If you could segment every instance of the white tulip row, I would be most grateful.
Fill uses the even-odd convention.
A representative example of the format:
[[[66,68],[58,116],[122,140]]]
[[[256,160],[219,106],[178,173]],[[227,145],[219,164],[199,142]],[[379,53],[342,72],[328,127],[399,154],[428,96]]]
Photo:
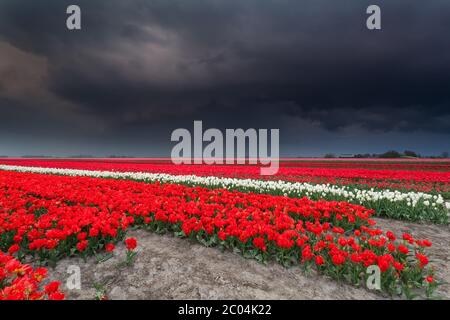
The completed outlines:
[[[273,181],[249,179],[223,178],[223,177],[187,175],[175,175],[159,173],[101,171],[53,168],[33,167],[4,165],[0,165],[0,170],[7,170],[11,171],[66,175],[71,176],[84,176],[151,181],[159,181],[163,183],[177,183],[199,185],[203,185],[213,187],[221,187],[229,189],[254,189],[263,192],[268,192],[273,191],[287,195],[294,193],[310,195],[320,195],[324,196],[332,195],[354,200],[369,201],[387,200],[393,202],[406,201],[408,206],[416,207],[419,203],[428,206],[444,206],[445,202],[441,195],[435,195],[419,192],[405,192],[386,190],[377,190],[371,189],[367,190],[350,187],[325,184],[316,184],[282,181]]]

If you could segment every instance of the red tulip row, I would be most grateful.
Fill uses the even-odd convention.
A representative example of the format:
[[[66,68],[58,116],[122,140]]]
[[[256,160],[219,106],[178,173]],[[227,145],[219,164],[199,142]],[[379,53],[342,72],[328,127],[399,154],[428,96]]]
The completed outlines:
[[[26,264],[23,264],[13,257],[0,251],[0,300],[42,300],[46,299],[53,300],[60,300],[64,299],[64,294],[59,291],[60,282],[52,282],[44,286],[42,283],[47,276],[47,269],[43,268],[38,268],[34,269],[30,266]]]
[[[332,159],[316,158],[318,159],[298,158],[280,158],[279,167],[322,168],[366,169],[387,170],[397,170],[440,171],[450,171],[450,159],[445,159],[398,159],[346,159],[340,158]],[[49,162],[49,161],[58,163],[63,161],[92,163],[96,163],[100,162],[114,164],[132,164],[150,165],[163,164],[168,165],[172,164],[171,158],[85,158],[49,159],[41,160],[43,159],[9,158],[0,158],[0,162],[5,164],[12,163],[24,163]],[[252,164],[246,164],[246,166],[252,166]]]
[[[129,226],[138,226],[157,232],[171,232],[180,237],[188,237],[206,245],[232,249],[260,261],[275,259],[284,265],[300,264],[306,268],[314,268],[324,274],[356,284],[364,284],[368,276],[366,269],[373,264],[380,267],[382,291],[410,295],[412,288],[430,294],[436,285],[431,276],[434,271],[428,264],[426,249],[432,242],[416,239],[406,233],[398,240],[392,232],[384,232],[374,226],[375,222],[370,219],[373,211],[357,205],[333,201],[315,201],[278,196],[244,193],[222,189],[195,188],[172,184],[146,183],[123,180],[45,175],[0,171],[0,248],[22,258],[28,254],[54,262],[64,256],[95,254],[123,238]]]
[[[194,174],[200,176],[219,176],[236,178],[265,179],[271,179],[315,183],[346,185],[355,185],[359,187],[406,190],[424,192],[435,192],[450,196],[450,173],[446,168],[438,167],[432,172],[429,167],[421,171],[419,167],[414,170],[394,170],[390,169],[376,170],[364,168],[354,168],[355,163],[350,163],[348,167],[329,168],[324,161],[320,166],[298,163],[300,165],[293,167],[282,164],[277,174],[273,176],[261,176],[259,166],[227,165],[176,165],[165,162],[143,162],[128,160],[119,161],[95,160],[83,161],[20,159],[0,159],[1,164],[41,167],[110,171],[163,173],[185,175]]]
[[[321,168],[364,169],[387,170],[406,170],[429,171],[450,171],[450,161],[447,159],[442,159],[441,162],[419,162],[421,161],[401,163],[389,162],[386,160],[373,161],[369,162],[365,160],[359,160],[347,161],[342,159],[337,161],[318,160],[314,161],[284,161],[280,163],[280,167],[298,167]]]

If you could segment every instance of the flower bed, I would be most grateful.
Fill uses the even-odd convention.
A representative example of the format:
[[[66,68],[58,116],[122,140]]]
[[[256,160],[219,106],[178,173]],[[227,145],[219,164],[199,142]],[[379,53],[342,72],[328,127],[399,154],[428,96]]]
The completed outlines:
[[[376,215],[399,219],[414,221],[428,221],[438,223],[448,223],[448,209],[442,196],[416,192],[403,192],[386,190],[364,189],[360,190],[352,187],[303,183],[282,181],[270,181],[246,179],[221,178],[212,176],[206,177],[191,175],[179,175],[144,173],[140,172],[119,172],[66,169],[31,167],[0,165],[0,170],[10,170],[22,172],[30,172],[56,174],[74,176],[88,176],[121,179],[128,179],[151,182],[158,181],[162,183],[176,183],[191,186],[202,186],[210,188],[223,188],[245,192],[265,193],[273,195],[283,195],[295,198],[306,197],[316,200],[323,199],[337,201],[346,201],[364,206],[375,210]]]
[[[385,232],[374,227],[374,223],[370,218],[374,211],[347,202],[301,199],[261,194],[245,193],[223,189],[210,189],[173,184],[147,183],[124,180],[48,175],[0,171],[0,248],[20,257],[34,256],[44,261],[55,261],[66,256],[95,254],[108,250],[107,246],[124,238],[127,228],[137,226],[159,233],[170,232],[180,237],[187,237],[208,246],[232,249],[247,257],[256,259],[262,262],[273,259],[286,266],[300,264],[305,268],[315,268],[319,272],[341,280],[360,285],[365,283],[368,276],[365,268],[376,264],[381,270],[381,288],[384,292],[409,296],[414,290],[430,296],[437,283],[433,280],[433,268],[429,266],[426,248],[432,245],[429,241],[416,239],[406,233],[399,239],[391,232]]]
[[[4,164],[26,166],[109,171],[164,173],[174,175],[189,175],[193,173],[198,176],[212,176],[245,179],[256,179],[279,180],[297,182],[354,186],[360,188],[393,189],[403,191],[416,191],[437,194],[450,198],[450,182],[449,161],[441,163],[429,162],[424,163],[388,164],[383,165],[378,161],[367,163],[336,161],[318,161],[312,162],[284,161],[280,162],[280,168],[277,174],[273,176],[260,176],[259,166],[255,165],[174,165],[168,160],[122,159],[98,159],[68,160],[8,159],[0,159],[0,163]]]
[[[12,256],[4,253],[0,251],[0,300],[60,300],[64,299],[64,294],[59,291],[60,282],[52,282],[44,286],[42,283],[47,276],[47,269],[43,268],[38,268],[34,269],[30,266],[26,264],[23,264]]]

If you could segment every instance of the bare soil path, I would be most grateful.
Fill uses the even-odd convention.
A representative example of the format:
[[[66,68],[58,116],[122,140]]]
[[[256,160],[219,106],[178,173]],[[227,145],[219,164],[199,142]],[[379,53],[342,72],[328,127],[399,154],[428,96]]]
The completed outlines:
[[[337,282],[324,276],[304,273],[297,267],[287,269],[274,262],[264,265],[231,252],[222,252],[216,248],[208,248],[196,243],[166,235],[159,235],[141,230],[128,231],[127,236],[136,237],[139,244],[139,251],[134,265],[128,267],[120,265],[125,259],[125,247],[118,245],[113,258],[98,264],[95,258],[89,258],[86,262],[79,258],[65,259],[59,262],[56,268],[50,272],[51,277],[62,281],[68,299],[93,299],[96,294],[95,286],[104,290],[109,299],[383,299],[390,298],[369,290]],[[417,224],[381,219],[376,219],[380,227],[398,233],[409,232],[416,236],[430,239],[434,243],[430,253],[433,263],[437,268],[437,277],[446,282],[437,291],[443,299],[450,299],[450,272],[449,267],[450,227],[425,224]],[[65,285],[65,281],[69,276],[67,269],[70,264],[80,266],[82,285],[80,290],[68,290]]]

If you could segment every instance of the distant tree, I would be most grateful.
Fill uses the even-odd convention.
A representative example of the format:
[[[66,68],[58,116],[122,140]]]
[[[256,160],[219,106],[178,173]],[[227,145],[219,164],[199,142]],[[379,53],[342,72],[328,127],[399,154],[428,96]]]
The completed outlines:
[[[442,151],[441,158],[447,159],[445,158],[449,158],[449,152],[445,151],[447,152],[443,152]]]
[[[336,158],[336,155],[332,153],[329,153],[325,154],[324,158]]]
[[[388,151],[384,153],[379,155],[379,158],[401,158],[402,155],[398,152],[394,150],[389,150],[391,151]]]

